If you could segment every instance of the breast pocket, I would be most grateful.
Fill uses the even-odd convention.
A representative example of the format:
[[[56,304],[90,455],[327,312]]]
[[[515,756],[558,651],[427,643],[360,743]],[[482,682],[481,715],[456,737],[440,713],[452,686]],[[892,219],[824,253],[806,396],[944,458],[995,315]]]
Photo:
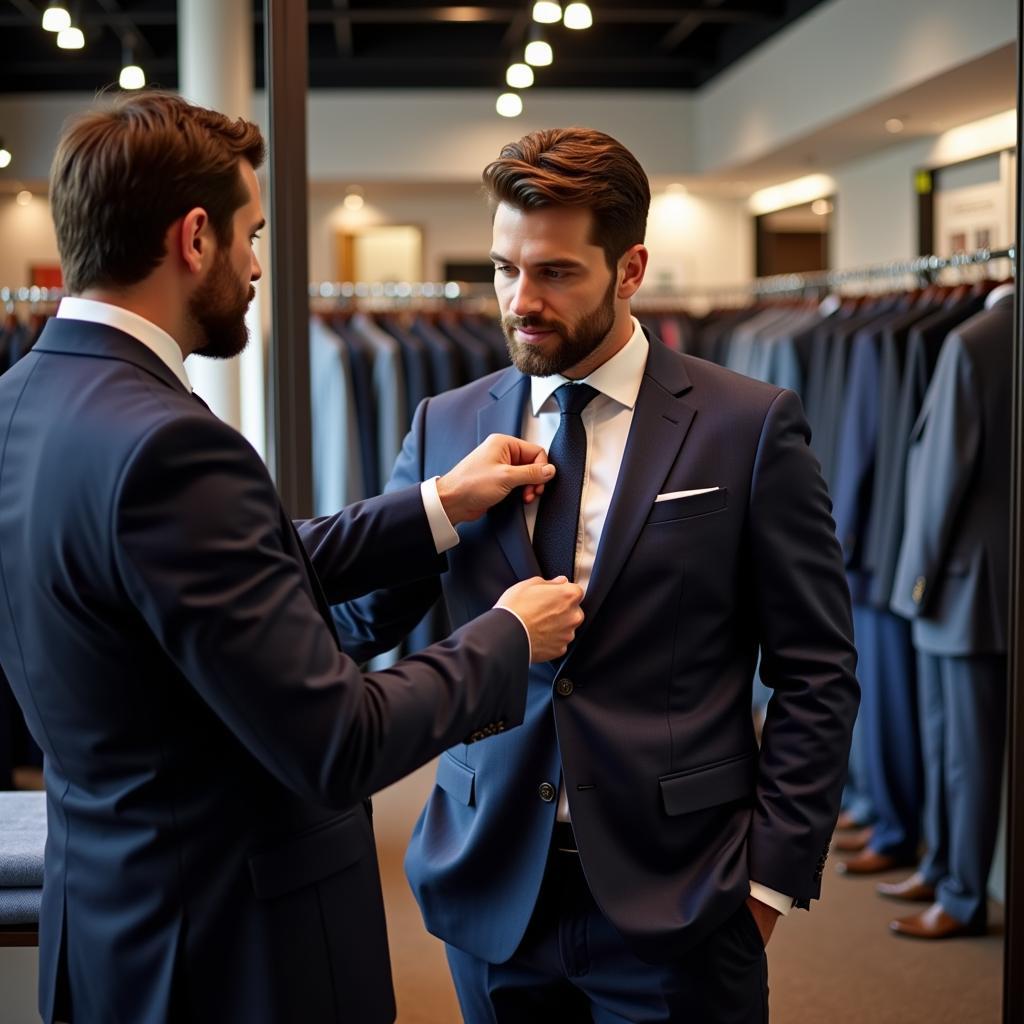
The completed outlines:
[[[647,525],[671,522],[710,514],[724,510],[728,504],[728,490],[724,487],[718,487],[706,492],[655,502],[647,521]]]

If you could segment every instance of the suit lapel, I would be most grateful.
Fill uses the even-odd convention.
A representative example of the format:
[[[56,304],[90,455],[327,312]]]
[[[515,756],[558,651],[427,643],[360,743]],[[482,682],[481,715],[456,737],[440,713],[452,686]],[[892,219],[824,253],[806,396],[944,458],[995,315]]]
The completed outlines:
[[[522,493],[518,488],[486,514],[501,547],[518,579],[526,579],[541,574],[527,530],[523,509]],[[489,392],[495,400],[478,411],[477,440],[478,444],[493,432],[521,437],[523,410],[529,391],[529,378],[513,369],[508,369],[495,383]]]
[[[587,629],[623,568],[647,519],[655,499],[682,447],[696,412],[694,407],[678,397],[691,386],[682,358],[666,349],[658,340],[651,340],[650,351],[616,485],[604,526],[587,592],[582,606],[587,618],[576,641]]]

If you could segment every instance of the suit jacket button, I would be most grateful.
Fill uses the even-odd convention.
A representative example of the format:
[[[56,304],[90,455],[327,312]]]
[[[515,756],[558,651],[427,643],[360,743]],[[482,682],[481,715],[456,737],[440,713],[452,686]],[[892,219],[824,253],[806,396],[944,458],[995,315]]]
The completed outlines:
[[[924,576],[919,576],[915,581],[912,592],[912,598],[915,604],[920,604],[924,597],[926,586],[926,580]]]
[[[556,690],[559,695],[563,697],[567,697],[572,694],[574,688],[574,684],[571,679],[563,677],[558,680],[556,686]]]
[[[556,793],[555,787],[550,782],[542,782],[538,789],[538,794],[541,800],[545,802],[550,802],[554,800]]]

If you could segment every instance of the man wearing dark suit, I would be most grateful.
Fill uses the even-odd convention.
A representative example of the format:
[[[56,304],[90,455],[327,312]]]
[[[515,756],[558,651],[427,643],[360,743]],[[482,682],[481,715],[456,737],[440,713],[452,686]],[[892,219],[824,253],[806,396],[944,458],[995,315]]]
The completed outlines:
[[[44,755],[49,827],[40,928],[40,1007],[45,1022],[385,1022],[394,1017],[383,910],[367,796],[460,740],[471,742],[522,720],[528,658],[563,652],[579,619],[579,588],[567,583],[528,582],[446,640],[384,673],[363,675],[339,648],[327,603],[439,571],[443,531],[543,472],[539,449],[495,437],[444,477],[293,527],[256,452],[191,393],[182,358],[193,352],[228,358],[246,345],[244,314],[260,272],[251,241],[263,223],[256,175],[264,146],[257,128],[156,92],[89,113],[66,129],[55,158],[50,192],[69,297],[31,352],[0,382],[0,661]]]
[[[987,886],[998,824],[1006,723],[1006,665],[1009,581],[1010,467],[1013,291],[1000,295],[993,291],[993,305],[956,328],[944,342],[913,433],[907,461],[905,527],[894,580],[892,609],[911,621],[918,666],[922,742],[925,765],[925,855],[914,874],[899,883],[878,886],[883,896],[931,904],[919,913],[890,922],[895,934],[930,940],[985,931],[987,917]]]
[[[838,807],[857,700],[849,600],[824,484],[807,446],[807,427],[794,394],[669,350],[645,335],[629,312],[648,260],[643,243],[650,193],[644,170],[618,142],[588,128],[537,132],[507,147],[483,175],[494,204],[493,249],[495,284],[514,367],[420,405],[389,485],[397,490],[500,429],[548,447],[559,482],[525,507],[504,501],[461,532],[444,577],[374,594],[335,611],[343,633],[389,644],[414,604],[427,605],[442,588],[453,623],[466,622],[509,582],[556,568],[585,587],[586,622],[566,657],[533,666],[524,727],[474,746],[454,745],[440,760],[436,786],[414,831],[405,866],[429,930],[444,939],[463,1012],[468,1022],[764,1021],[767,1013],[765,944],[778,913],[816,897]],[[763,680],[773,689],[759,752],[751,717],[751,682],[759,650]]]

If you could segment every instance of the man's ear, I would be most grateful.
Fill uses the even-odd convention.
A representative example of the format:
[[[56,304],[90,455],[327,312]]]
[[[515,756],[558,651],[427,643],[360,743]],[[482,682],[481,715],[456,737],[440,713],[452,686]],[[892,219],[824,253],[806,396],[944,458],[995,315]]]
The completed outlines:
[[[208,214],[203,208],[197,207],[190,210],[178,221],[169,228],[168,252],[176,252],[187,269],[194,274],[200,274],[212,257],[213,249],[213,232]]]
[[[640,287],[643,281],[649,258],[649,252],[643,244],[638,244],[633,246],[625,252],[618,262],[618,269],[620,280],[616,296],[620,299],[630,299]]]

